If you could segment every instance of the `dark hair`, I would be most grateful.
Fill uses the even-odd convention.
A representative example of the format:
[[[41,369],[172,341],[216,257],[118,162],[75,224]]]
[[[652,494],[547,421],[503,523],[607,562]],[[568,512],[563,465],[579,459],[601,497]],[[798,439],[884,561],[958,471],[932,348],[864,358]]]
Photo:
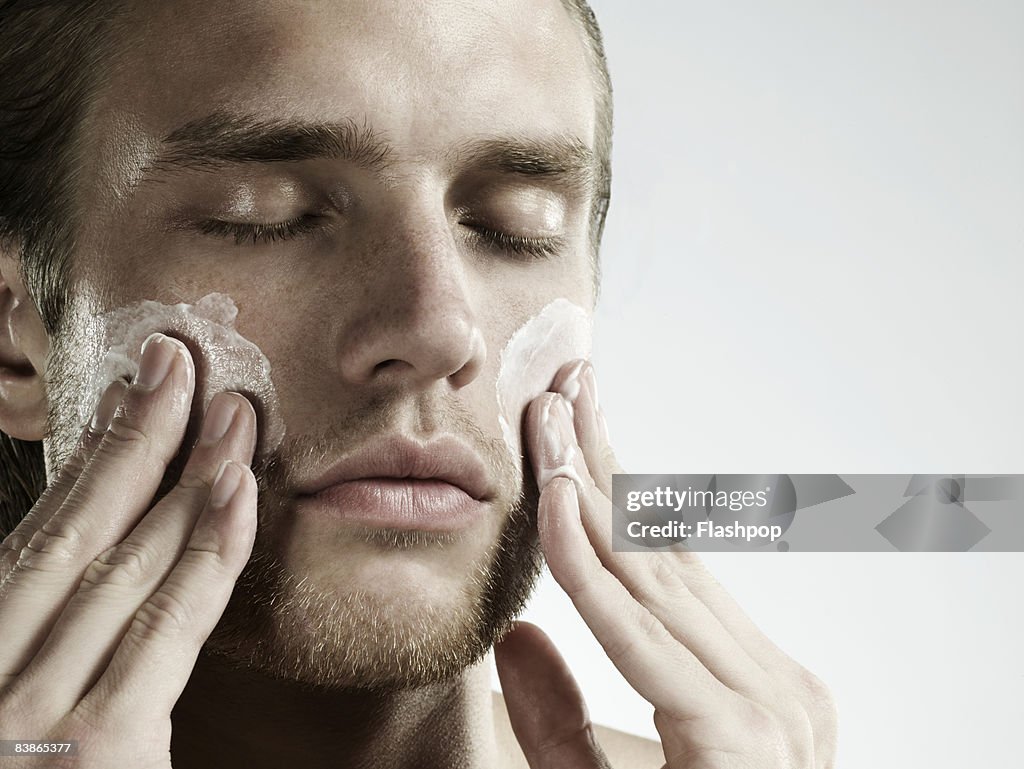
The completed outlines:
[[[610,200],[612,171],[611,164],[613,125],[613,108],[612,87],[602,35],[596,16],[586,0],[561,0],[571,16],[581,25],[590,60],[590,69],[595,81],[597,124],[595,134],[595,154],[598,162],[597,177],[597,187],[591,215],[591,242],[594,252],[595,282],[599,273],[599,263],[597,257]]]
[[[0,249],[18,255],[20,271],[42,317],[47,333],[53,335],[62,320],[68,297],[68,258],[75,234],[72,194],[75,180],[77,133],[92,90],[97,85],[105,29],[114,3],[102,0],[0,0],[0,227]],[[8,532],[34,503],[46,485],[42,443],[16,440],[0,432],[0,533]]]
[[[36,303],[48,335],[53,336],[59,328],[69,300],[70,254],[73,250],[76,228],[73,201],[78,166],[79,132],[93,92],[101,85],[111,23],[121,4],[116,0],[0,0],[0,249],[17,253],[26,286]],[[597,253],[610,197],[612,116],[611,87],[599,25],[586,0],[560,0],[583,31],[597,94],[595,152],[598,160],[597,187],[591,218],[591,239],[597,276]],[[11,530],[40,495],[46,483],[42,443],[18,441],[0,432],[0,535]]]

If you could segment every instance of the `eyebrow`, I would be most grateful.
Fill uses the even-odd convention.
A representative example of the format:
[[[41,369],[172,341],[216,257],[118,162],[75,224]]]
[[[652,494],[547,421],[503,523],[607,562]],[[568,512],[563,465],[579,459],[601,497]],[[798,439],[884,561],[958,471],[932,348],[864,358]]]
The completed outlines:
[[[187,170],[215,170],[231,164],[293,162],[316,158],[344,159],[366,168],[378,170],[385,166],[390,152],[389,144],[365,123],[361,125],[352,120],[330,123],[326,122],[258,119],[252,116],[215,113],[180,126],[163,138],[163,151],[147,170],[162,171]]]
[[[464,167],[495,171],[527,177],[549,179],[580,192],[592,193],[595,188],[596,160],[593,152],[580,138],[564,135],[546,139],[508,138],[470,140],[450,154],[450,161]]]
[[[365,121],[361,123],[351,119],[333,122],[282,119],[269,120],[250,115],[218,112],[189,122],[166,135],[162,141],[162,151],[145,169],[144,176],[179,171],[203,170],[215,171],[231,165],[283,163],[322,158],[344,160],[371,171],[384,173],[394,155],[391,144]],[[592,192],[595,183],[596,163],[593,151],[579,138],[568,134],[541,139],[510,137],[469,139],[449,151],[445,158],[450,167],[499,172],[555,181],[580,191]]]

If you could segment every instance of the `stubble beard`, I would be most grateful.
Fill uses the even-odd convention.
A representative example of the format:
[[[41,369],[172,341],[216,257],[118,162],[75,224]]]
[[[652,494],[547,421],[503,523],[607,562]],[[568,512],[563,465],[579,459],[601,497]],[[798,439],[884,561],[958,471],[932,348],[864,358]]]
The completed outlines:
[[[521,495],[508,512],[498,540],[489,547],[476,564],[468,565],[464,584],[457,595],[437,604],[414,603],[401,596],[384,597],[368,591],[316,586],[289,570],[257,535],[253,555],[242,574],[223,617],[207,643],[206,650],[236,665],[277,678],[327,689],[354,689],[388,692],[439,683],[460,675],[466,668],[481,660],[522,610],[538,579],[542,561],[534,523],[535,502]],[[445,547],[444,540],[413,533],[374,532],[367,537],[377,546],[395,549]]]
[[[204,649],[230,664],[277,678],[325,688],[385,691],[423,686],[451,679],[484,657],[493,644],[508,631],[533,591],[543,562],[536,531],[537,490],[528,468],[517,467],[501,440],[486,437],[465,413],[438,420],[471,437],[503,489],[493,514],[504,517],[500,534],[475,563],[466,565],[465,580],[457,595],[435,604],[416,604],[398,597],[385,598],[367,591],[315,584],[287,567],[272,549],[274,524],[288,514],[288,505],[279,492],[288,485],[280,452],[252,465],[259,484],[258,527],[252,556],[241,574],[225,612]],[[70,455],[82,430],[76,419],[82,384],[89,381],[101,350],[87,324],[79,324],[55,337],[48,369],[49,419],[47,461],[50,468],[59,467]],[[367,534],[375,546],[396,549],[446,546],[445,538],[416,532],[379,531]],[[387,423],[388,402],[382,401],[363,408],[351,431],[365,436],[381,429]],[[186,456],[184,451],[170,466],[157,498],[162,497],[178,478]],[[199,422],[195,414],[184,445],[190,446]]]

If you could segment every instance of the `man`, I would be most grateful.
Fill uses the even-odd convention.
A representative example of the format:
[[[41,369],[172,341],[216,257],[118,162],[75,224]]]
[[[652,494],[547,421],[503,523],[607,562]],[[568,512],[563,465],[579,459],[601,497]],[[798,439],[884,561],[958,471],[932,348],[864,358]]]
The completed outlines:
[[[611,552],[609,495],[613,461],[579,322],[594,307],[597,248],[607,200],[610,99],[597,27],[584,4],[557,0],[281,2],[206,1],[154,3],[5,3],[3,15],[5,89],[0,428],[20,441],[44,441],[51,484],[4,544],[0,566],[0,738],[79,742],[76,759],[36,758],[37,766],[245,767],[316,766],[419,767],[831,767],[835,738],[833,710],[823,685],[764,638],[694,558]],[[592,726],[564,660],[537,627],[512,623],[535,579],[541,554],[624,676],[655,708],[661,746]],[[485,654],[499,640],[496,658],[505,697],[490,694]]]

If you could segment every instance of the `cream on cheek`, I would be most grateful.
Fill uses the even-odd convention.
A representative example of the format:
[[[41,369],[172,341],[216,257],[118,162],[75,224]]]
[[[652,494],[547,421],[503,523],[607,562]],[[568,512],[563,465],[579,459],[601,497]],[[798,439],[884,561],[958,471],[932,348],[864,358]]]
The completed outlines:
[[[260,413],[259,453],[264,454],[277,449],[285,435],[285,426],[281,417],[278,397],[270,376],[270,362],[257,345],[240,335],[234,327],[238,311],[232,299],[225,294],[212,293],[193,304],[182,303],[170,305],[148,300],[114,309],[99,316],[96,325],[103,336],[103,358],[92,380],[87,397],[81,401],[79,416],[81,424],[87,422],[103,391],[109,383],[119,378],[131,380],[138,369],[141,345],[151,333],[160,332],[178,336],[192,347],[201,389],[195,396],[195,405],[201,404],[204,413],[214,395],[225,390],[241,392],[252,398]]]
[[[592,327],[590,314],[583,308],[561,297],[550,303],[512,334],[500,355],[500,366],[496,386],[500,425],[506,445],[517,462],[522,459],[521,426],[524,412],[529,402],[548,389],[560,367],[570,360],[590,358]],[[570,389],[579,384],[571,377],[567,384]]]

